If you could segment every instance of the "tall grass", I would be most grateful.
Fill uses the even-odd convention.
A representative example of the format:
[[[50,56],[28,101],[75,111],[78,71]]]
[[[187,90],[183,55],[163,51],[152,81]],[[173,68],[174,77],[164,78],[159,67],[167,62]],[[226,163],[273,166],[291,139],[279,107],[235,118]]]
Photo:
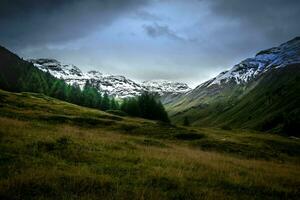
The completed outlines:
[[[116,117],[105,113],[68,104],[52,99],[53,103],[47,104],[48,99],[42,97],[8,94],[0,103],[0,159],[0,199],[160,199],[295,199],[299,198],[300,172],[300,141],[274,135],[251,132],[243,130],[197,129],[172,126],[151,121],[125,117]],[[111,123],[103,123],[92,125],[96,121],[110,121]],[[51,121],[47,116],[57,118]],[[40,108],[32,110],[32,106]]]

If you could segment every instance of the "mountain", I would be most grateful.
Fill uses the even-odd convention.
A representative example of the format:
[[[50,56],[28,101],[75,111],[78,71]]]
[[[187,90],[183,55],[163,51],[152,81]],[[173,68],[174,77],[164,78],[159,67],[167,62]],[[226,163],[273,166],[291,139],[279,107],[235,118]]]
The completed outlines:
[[[66,81],[66,83],[71,84],[71,85],[75,83],[79,85],[82,89],[86,82],[86,81],[90,81],[93,86],[97,89],[101,91],[107,92],[109,95],[121,97],[126,97],[135,96],[139,94],[146,89],[142,86],[129,79],[128,79],[123,76],[106,75],[101,73],[97,71],[90,71],[86,73],[82,72],[79,68],[74,65],[63,64],[58,61],[54,59],[31,59],[30,62],[34,64],[36,67],[45,72],[49,71],[54,77],[60,78]]]
[[[300,56],[300,37],[297,37],[279,46],[261,51],[252,58],[246,59],[234,66],[229,70],[222,72],[217,76],[201,84],[194,89],[183,95],[165,104],[171,118],[177,123],[181,123],[187,116],[193,125],[204,126],[212,126],[246,128],[250,128],[267,131],[280,132],[289,132],[289,134],[296,134],[295,129],[296,125],[300,120]]]
[[[296,38],[288,42],[283,44],[278,47],[275,47],[265,50],[258,52],[255,57],[246,59],[241,62],[233,67],[229,70],[221,73],[216,77],[210,80],[199,86],[199,87],[203,86],[207,88],[213,85],[219,85],[233,81],[233,82],[237,84],[246,83],[251,80],[257,77],[271,69],[276,68],[284,67],[288,65],[296,63],[300,63],[300,58],[299,54],[300,50],[300,37],[296,37]]]
[[[174,94],[174,95],[178,94],[182,94],[187,92],[191,90],[191,88],[185,83],[176,82],[165,80],[152,80],[150,81],[146,81],[142,82],[143,87],[144,87],[149,91],[158,93],[161,96],[169,94]]]
[[[35,65],[36,67],[45,72],[49,71],[52,75],[58,78],[65,80],[68,84],[72,84],[76,83],[82,88],[86,82],[86,81],[90,81],[91,83],[97,90],[106,92],[112,96],[116,96],[122,98],[130,97],[140,95],[143,91],[147,91],[157,93],[161,96],[167,94],[177,94],[186,92],[190,90],[187,84],[183,83],[173,82],[164,80],[152,81],[146,81],[140,84],[133,81],[123,76],[110,75],[104,74],[98,71],[94,71],[82,72],[79,68],[74,65],[63,64],[58,61],[54,59],[30,59],[29,61]]]

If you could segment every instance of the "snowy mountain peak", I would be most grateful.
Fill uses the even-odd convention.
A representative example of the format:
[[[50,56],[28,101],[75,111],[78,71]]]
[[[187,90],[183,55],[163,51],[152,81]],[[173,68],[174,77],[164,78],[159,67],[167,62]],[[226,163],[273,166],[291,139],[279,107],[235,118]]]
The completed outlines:
[[[300,63],[300,37],[293,38],[294,39],[282,44],[279,46],[264,50],[257,53],[255,57],[246,59],[234,66],[229,70],[221,73],[214,78],[202,84],[197,87],[208,87],[214,85],[219,85],[225,83],[232,82],[238,84],[245,83],[259,75],[273,68],[284,67],[290,64]]]
[[[77,67],[73,65],[62,64],[58,61],[54,59],[42,58],[40,59],[30,59],[29,62],[33,63],[36,67],[43,71],[48,71],[54,76],[58,78],[67,79],[73,79],[85,77],[82,71]]]
[[[86,73],[92,77],[97,78],[102,78],[103,76],[103,74],[102,73],[98,71],[92,70],[93,71],[89,71]]]
[[[172,94],[185,93],[191,90],[191,88],[185,83],[176,82],[165,80],[152,80],[150,81],[146,81],[142,82],[142,85],[150,91],[155,92],[161,95],[172,93]]]
[[[122,98],[130,97],[140,95],[144,91],[154,92],[160,95],[175,93],[173,94],[183,93],[190,90],[187,84],[183,83],[178,83],[164,80],[150,81],[143,82],[142,84],[137,83],[121,75],[107,75],[95,70],[93,70],[86,72],[82,72],[79,68],[74,65],[63,64],[58,61],[54,59],[47,59],[44,58],[40,59],[34,59],[28,60],[41,70],[46,72],[50,72],[55,77],[64,79],[68,84],[78,84],[82,89],[85,84],[87,80],[97,89],[102,92],[106,92],[110,95]]]

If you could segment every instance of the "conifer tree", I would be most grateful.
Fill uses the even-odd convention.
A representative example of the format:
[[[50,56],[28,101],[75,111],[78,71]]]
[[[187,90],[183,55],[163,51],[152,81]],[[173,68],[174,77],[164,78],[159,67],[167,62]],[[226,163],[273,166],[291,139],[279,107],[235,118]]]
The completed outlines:
[[[103,111],[110,109],[110,100],[107,93],[105,91],[103,98],[102,99],[102,103],[101,104],[102,110],[105,110]]]
[[[122,111],[127,113],[128,111],[127,106],[128,108],[128,100],[126,97],[125,100],[124,98],[120,108],[121,110]]]
[[[116,99],[112,97],[110,103],[110,109],[113,110],[118,110],[119,108],[118,102],[115,100]]]
[[[130,98],[127,103],[127,113],[132,116],[137,116],[137,117],[141,116],[141,113],[140,109],[139,104],[136,98]]]

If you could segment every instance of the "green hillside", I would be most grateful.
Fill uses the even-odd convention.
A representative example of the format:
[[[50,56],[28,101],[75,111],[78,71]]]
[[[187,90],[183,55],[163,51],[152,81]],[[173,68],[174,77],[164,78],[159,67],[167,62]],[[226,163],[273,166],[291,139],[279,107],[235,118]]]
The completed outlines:
[[[263,131],[268,131],[293,135],[299,135],[300,132],[298,124],[300,120],[300,71],[298,65],[294,65],[272,70],[255,80],[246,85],[227,86],[224,88],[218,88],[219,92],[214,93],[210,91],[206,93],[208,91],[197,91],[199,96],[204,92],[203,98],[200,96],[185,97],[166,106],[173,121],[177,123],[182,123],[184,116],[188,116],[193,125],[200,126],[214,126],[230,128],[242,128],[253,129]]]
[[[228,131],[216,129],[201,129],[177,127],[159,122],[113,115],[98,110],[81,107],[39,94],[31,93],[11,93],[0,90],[0,199],[7,199],[242,199],[297,199],[299,192],[300,176],[299,172],[300,142],[296,140],[274,135],[236,130]]]

